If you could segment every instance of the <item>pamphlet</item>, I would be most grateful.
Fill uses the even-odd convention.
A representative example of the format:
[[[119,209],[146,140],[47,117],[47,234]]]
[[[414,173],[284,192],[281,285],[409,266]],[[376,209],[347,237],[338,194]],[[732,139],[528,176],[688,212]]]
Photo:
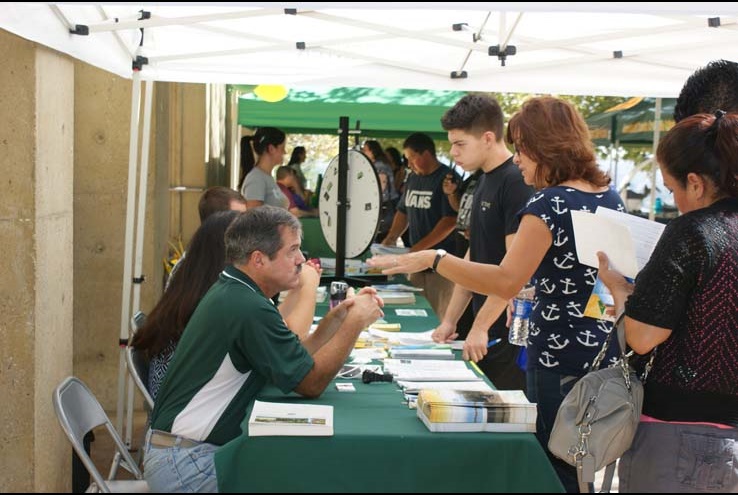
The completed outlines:
[[[607,254],[612,267],[628,278],[634,279],[640,270],[647,262],[666,225],[606,208],[598,207],[594,215],[590,212],[573,210],[571,215],[575,238],[577,256],[580,263],[596,268],[600,267],[596,252],[601,251]]]
[[[333,406],[327,405],[304,404],[296,403],[281,403],[263,402],[256,400],[249,419],[248,430],[249,436],[333,436]]]
[[[598,276],[595,282],[594,287],[583,313],[585,316],[597,319],[601,319],[614,322],[616,318],[613,296]]]

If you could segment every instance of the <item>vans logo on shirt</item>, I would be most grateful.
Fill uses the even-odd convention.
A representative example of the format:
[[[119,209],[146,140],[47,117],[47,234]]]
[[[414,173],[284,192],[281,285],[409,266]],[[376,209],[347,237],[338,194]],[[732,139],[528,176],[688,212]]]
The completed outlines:
[[[488,209],[492,207],[492,203],[489,201],[481,201],[481,210],[486,212]]]
[[[409,191],[406,200],[406,207],[409,207],[421,209],[430,209],[431,207],[432,191]]]

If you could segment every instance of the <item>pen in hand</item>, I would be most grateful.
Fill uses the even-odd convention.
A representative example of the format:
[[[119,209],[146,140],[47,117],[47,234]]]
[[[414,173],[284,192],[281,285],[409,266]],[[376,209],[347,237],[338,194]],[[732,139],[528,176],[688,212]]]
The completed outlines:
[[[501,338],[497,338],[488,342],[487,347],[488,348],[490,348],[495,345],[501,342],[502,340]]]

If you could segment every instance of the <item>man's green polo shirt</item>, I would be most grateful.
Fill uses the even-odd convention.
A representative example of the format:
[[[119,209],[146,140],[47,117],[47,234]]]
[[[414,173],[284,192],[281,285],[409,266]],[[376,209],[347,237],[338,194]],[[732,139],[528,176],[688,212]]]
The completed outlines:
[[[286,326],[283,318],[272,303],[249,277],[233,266],[228,266],[198,305],[189,322],[177,347],[158,395],[152,415],[152,428],[169,432],[195,440],[221,445],[240,435],[240,426],[248,406],[268,380],[286,393],[292,391],[313,367],[314,361],[295,335]]]

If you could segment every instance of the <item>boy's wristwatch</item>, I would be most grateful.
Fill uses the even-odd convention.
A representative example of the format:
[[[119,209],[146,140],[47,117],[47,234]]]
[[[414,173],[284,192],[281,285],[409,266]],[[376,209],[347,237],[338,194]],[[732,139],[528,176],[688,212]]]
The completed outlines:
[[[446,250],[442,249],[436,249],[436,254],[432,267],[432,271],[436,273],[437,267],[441,259],[448,254]]]

